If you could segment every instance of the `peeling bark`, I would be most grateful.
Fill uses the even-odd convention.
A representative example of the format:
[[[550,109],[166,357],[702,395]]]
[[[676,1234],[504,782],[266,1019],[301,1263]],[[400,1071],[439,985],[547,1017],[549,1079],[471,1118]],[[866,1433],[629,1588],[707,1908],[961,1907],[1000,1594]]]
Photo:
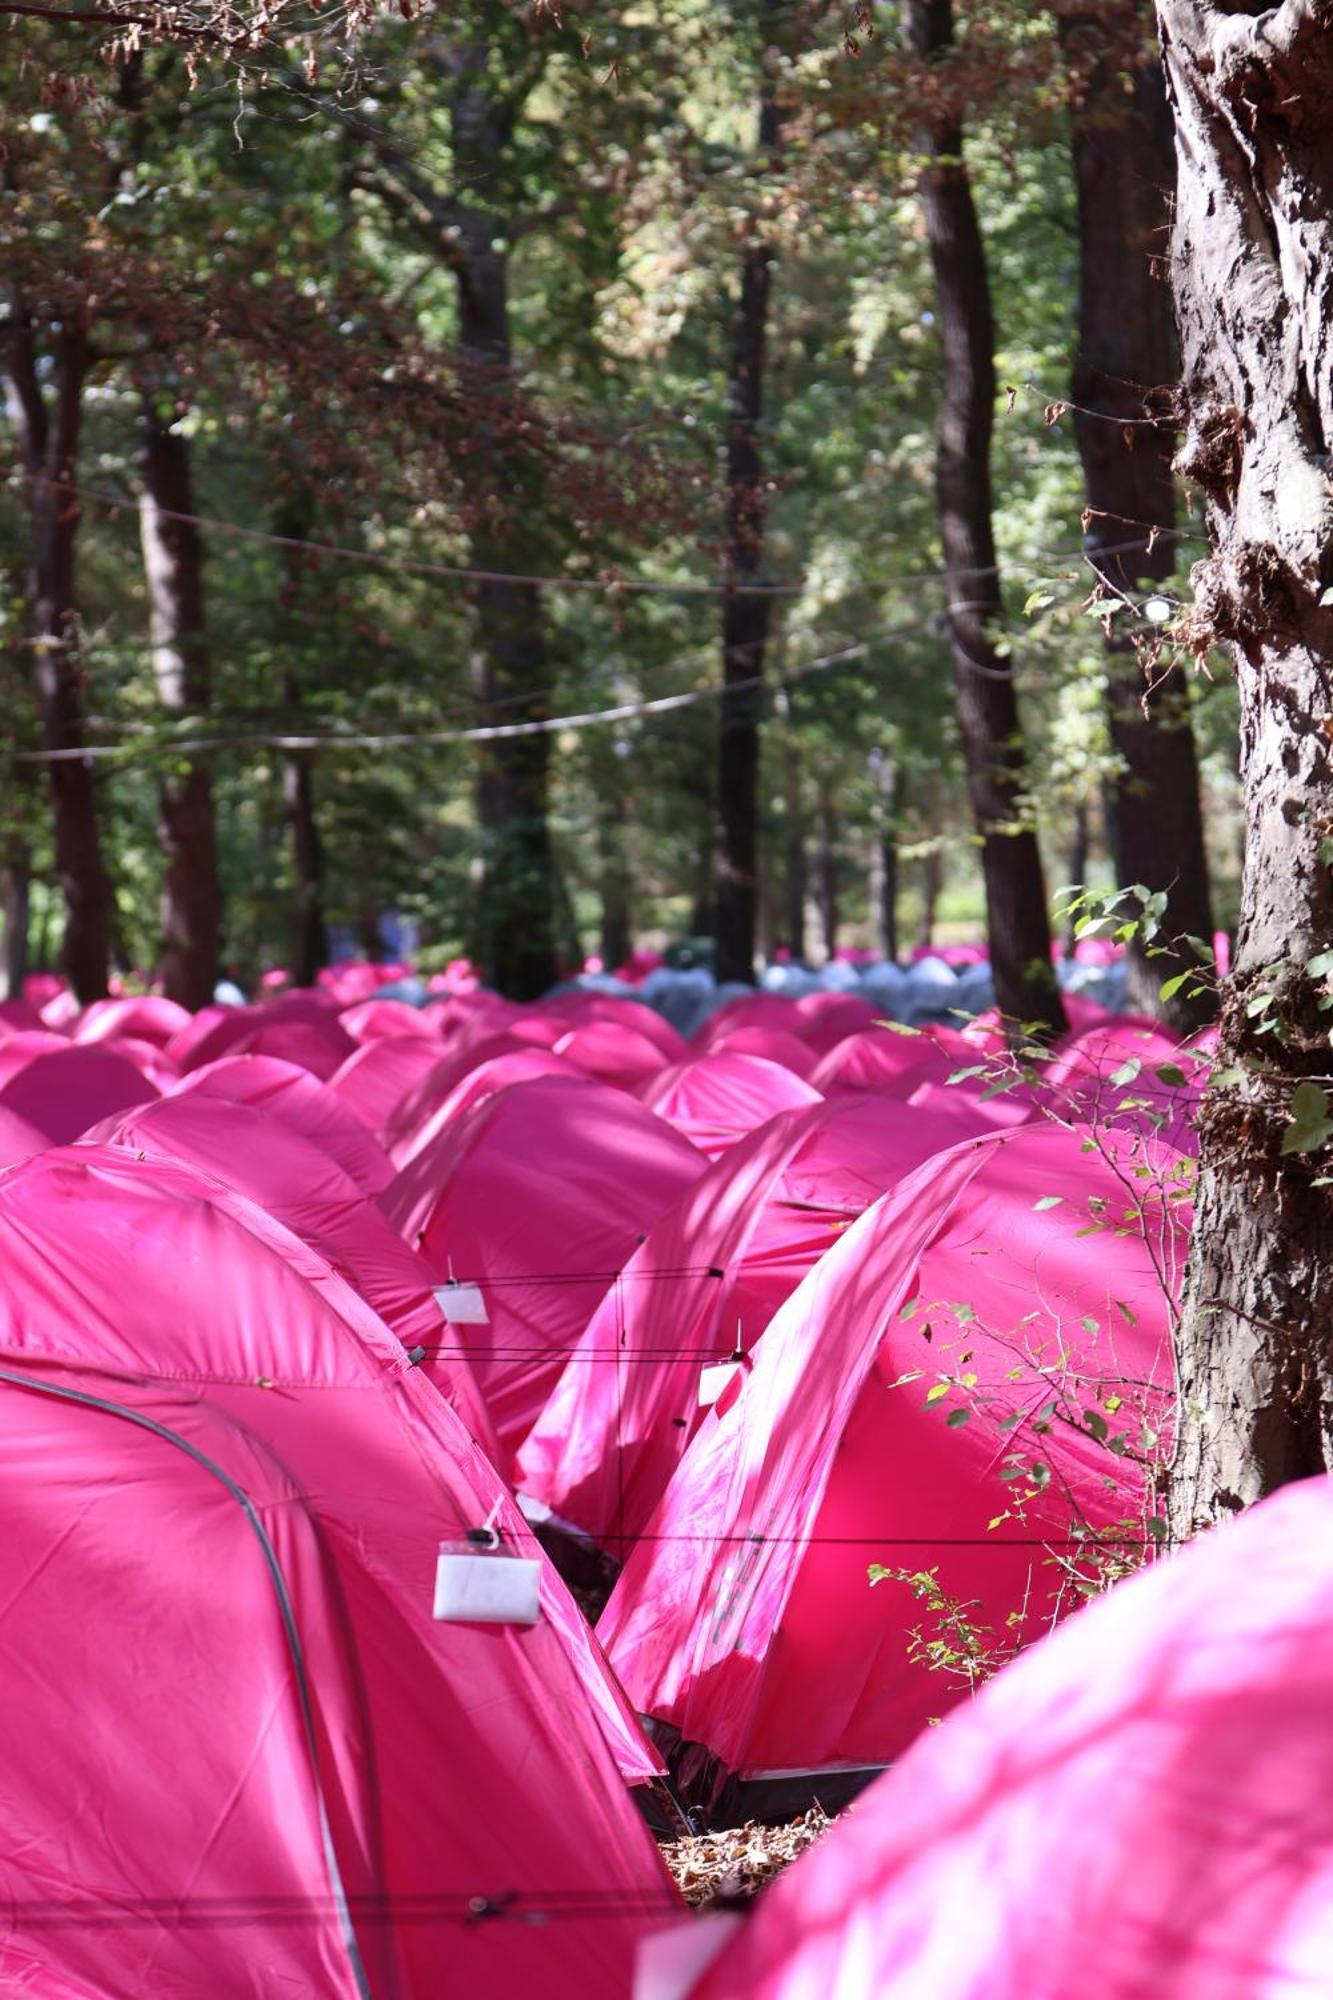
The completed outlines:
[[[1253,1063],[1243,1081],[1211,1092],[1204,1121],[1200,1185],[1181,1329],[1182,1418],[1169,1509],[1176,1534],[1252,1501],[1285,1481],[1333,1464],[1333,1205],[1316,1182],[1324,1156],[1280,1153],[1292,1092],[1300,1080],[1330,1076],[1329,1015],[1317,1008],[1322,982],[1305,971],[1311,956],[1333,948],[1333,685],[1333,608],[1321,602],[1333,579],[1333,0],[1290,0],[1258,13],[1201,0],[1157,0],[1165,63],[1176,123],[1179,184],[1172,257],[1189,426],[1178,464],[1205,492],[1214,553],[1193,572],[1195,643],[1229,642],[1238,670],[1247,841],[1239,938],[1220,1028],[1224,1064]],[[1267,990],[1281,1040],[1246,1007]]]

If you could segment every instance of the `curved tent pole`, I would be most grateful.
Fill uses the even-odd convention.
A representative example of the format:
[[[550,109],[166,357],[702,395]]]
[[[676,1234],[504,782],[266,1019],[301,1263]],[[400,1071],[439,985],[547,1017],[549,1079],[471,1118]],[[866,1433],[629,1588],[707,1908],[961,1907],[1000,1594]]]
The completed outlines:
[[[307,1664],[290,1596],[274,1546],[251,1499],[223,1468],[178,1433],[137,1411],[91,1393],[44,1382],[7,1367],[0,1367],[0,1383],[112,1415],[155,1435],[180,1450],[219,1482],[240,1508],[260,1546],[273,1585],[293,1665],[302,1720],[310,1756],[322,1842],[339,1926],[360,2000],[375,2000],[356,1936],[332,1836],[319,1769],[317,1743]]]

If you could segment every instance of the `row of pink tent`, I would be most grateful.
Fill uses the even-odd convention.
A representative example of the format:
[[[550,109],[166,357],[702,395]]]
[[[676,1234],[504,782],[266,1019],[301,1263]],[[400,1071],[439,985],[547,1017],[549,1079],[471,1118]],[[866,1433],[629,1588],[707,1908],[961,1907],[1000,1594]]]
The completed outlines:
[[[1071,1573],[1048,1561],[1076,1521],[1115,1546],[1146,1531],[1151,1456],[1170,1428],[1169,1321],[1187,1210],[1193,1057],[1144,1023],[1089,1019],[1039,1078],[992,1091],[993,1027],[902,1034],[843,994],[732,1002],[690,1044],[639,1002],[576,991],[526,1009],[474,990],[423,1008],[325,989],[187,1018],[160,999],[112,1001],[53,1027],[0,1010],[1,1383],[17,1410],[0,1594],[20,1607],[14,1658],[61,1660],[93,1696],[61,1737],[67,1681],[5,1707],[17,1776],[0,1811],[0,1891],[16,1912],[50,1906],[50,1923],[0,1925],[0,1968],[41,1991],[436,1993],[449,1976],[504,1996],[543,1976],[557,1993],[626,1994],[636,1944],[672,1916],[674,1897],[625,1788],[661,1772],[663,1747],[737,1776],[890,1763],[958,1695],[912,1659],[913,1594],[869,1569],[927,1569],[1017,1643],[1051,1622]],[[509,1557],[538,1564],[542,1617],[533,1627],[441,1623],[430,1615],[436,1550],[498,1532]],[[624,1564],[595,1641],[514,1503]],[[86,1770],[103,1770],[111,1805],[72,1845],[66,1818]],[[148,1757],[125,1718],[169,1709],[173,1675],[184,1689]],[[124,1916],[109,1937],[85,1919],[91,1902]],[[197,1770],[166,1808],[167,1769]]]

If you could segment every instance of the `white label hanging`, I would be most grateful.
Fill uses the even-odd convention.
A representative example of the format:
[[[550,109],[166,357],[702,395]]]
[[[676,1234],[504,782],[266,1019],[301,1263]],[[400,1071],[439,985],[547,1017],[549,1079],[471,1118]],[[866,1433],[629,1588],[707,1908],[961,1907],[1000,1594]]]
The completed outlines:
[[[731,1361],[704,1366],[701,1371],[698,1395],[698,1408],[708,1408],[714,1406],[739,1372],[739,1364]]]
[[[434,1296],[447,1321],[454,1325],[489,1324],[489,1316],[479,1284],[468,1282],[451,1281],[434,1289]]]
[[[433,1615],[437,1621],[474,1622],[533,1626],[540,1618],[540,1562],[499,1552],[441,1548],[437,1558]]]

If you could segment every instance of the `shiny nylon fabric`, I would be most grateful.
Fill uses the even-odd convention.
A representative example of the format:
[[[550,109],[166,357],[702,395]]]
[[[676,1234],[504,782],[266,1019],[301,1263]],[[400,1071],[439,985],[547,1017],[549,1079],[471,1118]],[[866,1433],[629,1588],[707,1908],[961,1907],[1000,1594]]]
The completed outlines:
[[[574,1025],[554,1045],[554,1051],[579,1071],[618,1088],[635,1090],[668,1068],[670,1062],[656,1041],[624,1022],[594,1018]]]
[[[398,1035],[364,1041],[329,1079],[329,1087],[383,1144],[385,1132],[402,1101],[440,1060],[440,1045],[435,1037]]]
[[[806,1109],[821,1101],[821,1093],[784,1066],[725,1047],[663,1070],[641,1091],[641,1100],[659,1116],[664,1118],[712,1161],[719,1159],[738,1139],[780,1113]]]
[[[1058,2000],[1095,1991],[1099,2000],[1309,2000],[1328,1993],[1333,1943],[1333,1485],[1323,1477],[1282,1491],[1092,1604],[1007,1669],[912,1750],[823,1841],[775,1883],[688,1996],[693,2000]]]
[[[0,1088],[0,1106],[42,1132],[52,1145],[68,1144],[100,1119],[156,1099],[160,1091],[130,1061],[107,1048],[94,1044],[38,1054]]]
[[[905,1583],[867,1584],[868,1565],[938,1570],[941,1586],[999,1639],[1036,1636],[1050,1620],[1062,1580],[1040,1544],[1066,1538],[1072,1517],[1106,1528],[1125,1520],[1141,1540],[1148,1499],[1142,1462],[1112,1453],[1083,1429],[1080,1413],[1108,1392],[1122,1397],[1126,1430],[1167,1425],[1172,1378],[1168,1309],[1184,1254],[1184,1222],[1175,1205],[1131,1177],[1144,1149],[1127,1135],[1107,1134],[1093,1152],[1082,1134],[1042,1125],[963,1144],[927,1162],[851,1227],[770,1323],[742,1385],[701,1427],[620,1577],[598,1631],[633,1701],[743,1773],[886,1763],[965,1689],[907,1657],[923,1612]],[[1000,1479],[1010,1452],[1049,1467],[1049,1483],[1019,1512],[1013,1483]],[[972,1374],[972,1388],[927,1402],[933,1383]],[[1123,1210],[1148,1209],[1146,1234],[1119,1233]],[[1163,1148],[1153,1171],[1169,1184],[1182,1163]],[[1073,1419],[1046,1410],[1054,1394]]]
[[[191,1072],[172,1092],[175,1097],[196,1093],[254,1106],[295,1129],[337,1162],[366,1196],[377,1196],[392,1180],[392,1167],[383,1150],[356,1117],[324,1083],[296,1065],[265,1056],[230,1056]]]
[[[257,1204],[325,1258],[409,1351],[425,1348],[421,1371],[435,1383],[488,1457],[496,1453],[494,1434],[477,1385],[465,1361],[443,1349],[449,1345],[443,1314],[435,1298],[433,1275],[343,1170],[311,1142],[258,1108],[193,1093],[166,1099],[104,1126],[89,1136],[129,1152],[166,1155],[216,1177]]]
[[[550,1049],[521,1042],[503,1054],[492,1056],[467,1069],[439,1103],[394,1150],[394,1163],[401,1174],[419,1155],[430,1149],[447,1129],[496,1092],[545,1077],[559,1077],[571,1082],[593,1082]]]
[[[318,1530],[323,1571],[298,1607],[299,1625],[324,1672],[311,1606],[340,1632],[358,1689],[364,1746],[328,1724],[357,1852],[376,1855],[377,1891],[395,1900],[432,1899],[396,1929],[406,1992],[426,1998],[447,1989],[517,1995],[537,1977],[559,1994],[622,1994],[635,1938],[671,1901],[655,1850],[620,1783],[609,1744],[641,1773],[654,1767],[561,1584],[543,1564],[543,1620],[531,1629],[437,1624],[429,1614],[436,1547],[492,1516],[509,1544],[531,1554],[536,1546],[493,1472],[430,1385],[404,1363],[396,1343],[327,1265],[253,1205],[178,1165],[83,1147],[46,1155],[0,1179],[0,1251],[8,1281],[0,1302],[0,1365],[25,1368],[49,1382],[95,1379],[101,1394],[176,1396],[235,1426],[282,1467]],[[597,1908],[531,1928],[515,1922],[461,1923],[470,1895],[597,1899]],[[178,1557],[160,1518],[145,1507],[137,1530],[161,1567],[164,1600],[171,1603]],[[159,1867],[173,1893],[172,1857],[158,1853],[152,1819],[133,1828],[141,1868]],[[41,1655],[48,1667],[62,1655],[56,1633]],[[116,1727],[134,1741],[133,1716],[118,1715]],[[217,1805],[196,1801],[201,1820]]]
[[[472,1363],[502,1446],[512,1452],[525,1438],[587,1322],[642,1238],[707,1165],[701,1154],[632,1098],[595,1082],[540,1079],[498,1092],[442,1131],[399,1176],[380,1203],[394,1226],[420,1249],[442,1283],[453,1277],[481,1285],[487,1322],[456,1327],[457,1343]]]
[[[607,1298],[593,1315],[519,1455],[517,1484],[610,1548],[643,1531],[697,1424],[700,1367],[731,1355],[738,1339],[748,1356],[773,1315],[850,1223],[901,1177],[956,1139],[955,1129],[900,1105],[846,1095],[833,1102],[782,1114],[733,1148],[661,1219],[627,1266],[616,1296]]]

